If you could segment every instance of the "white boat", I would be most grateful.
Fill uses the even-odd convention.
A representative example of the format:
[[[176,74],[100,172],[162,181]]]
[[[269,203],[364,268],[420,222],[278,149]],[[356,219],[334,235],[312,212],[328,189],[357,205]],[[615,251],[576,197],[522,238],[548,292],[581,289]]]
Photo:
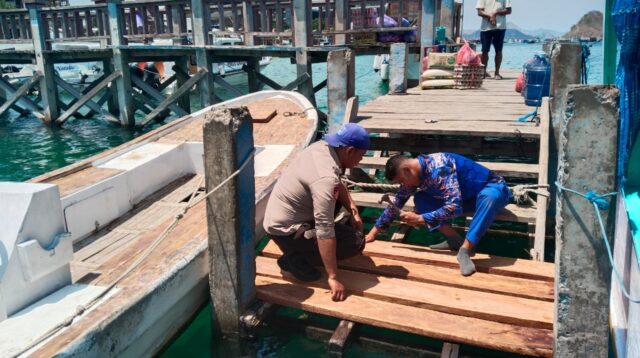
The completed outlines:
[[[202,125],[205,115],[213,108],[247,106],[254,117],[256,226],[256,238],[262,237],[262,221],[267,200],[276,180],[290,159],[314,140],[318,123],[317,111],[303,95],[287,91],[261,91],[209,107],[177,120],[122,145],[77,163],[36,178],[27,183],[0,183],[0,300],[0,356],[8,357],[24,354],[36,356],[149,356],[155,354],[183,327],[208,299],[208,282],[206,201],[196,202],[203,194],[203,152]],[[198,202],[180,218],[175,217],[190,203]],[[166,238],[161,234],[175,223]]]

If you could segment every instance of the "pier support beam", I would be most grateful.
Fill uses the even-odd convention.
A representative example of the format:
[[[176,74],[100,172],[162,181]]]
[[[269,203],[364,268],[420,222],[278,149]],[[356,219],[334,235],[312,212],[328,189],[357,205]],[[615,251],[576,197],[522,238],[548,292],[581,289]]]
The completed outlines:
[[[406,43],[393,43],[390,47],[390,51],[389,66],[390,70],[389,77],[389,94],[406,94],[407,86],[408,64],[408,48]]]
[[[198,86],[200,94],[202,108],[209,106],[215,103],[215,94],[214,77],[212,73],[212,58],[210,54],[205,48],[209,43],[209,31],[211,28],[211,15],[208,1],[204,0],[191,0],[191,5],[193,21],[193,39],[196,50],[197,71],[206,70],[205,76],[200,81]]]
[[[436,7],[435,0],[422,0],[422,10],[420,20],[420,44],[421,48],[420,53],[420,61],[426,54],[426,48],[433,45],[435,30],[435,25]]]
[[[609,294],[611,269],[592,203],[577,195],[562,190],[557,199],[556,234],[556,287],[554,335],[554,354],[559,357],[591,356],[596,357],[606,357],[608,353],[609,327]],[[618,91],[615,87],[575,85],[568,88],[560,147],[560,161],[558,181],[564,187],[585,193],[592,190],[600,194],[615,191],[616,174],[618,111]],[[600,211],[608,234],[611,236],[613,216],[607,211]]]
[[[124,26],[120,6],[121,0],[108,0],[107,9],[109,17],[109,25],[111,37],[111,44],[113,47],[113,61],[114,71],[122,73],[116,80],[116,93],[118,101],[120,122],[125,126],[133,128],[135,125],[135,111],[132,93],[131,78],[128,56],[120,47],[127,44],[123,34]]]
[[[553,184],[557,180],[558,170],[558,158],[559,144],[566,102],[567,93],[569,85],[579,84],[581,81],[581,57],[582,47],[580,44],[560,43],[553,43],[548,46],[548,51],[551,61],[550,96],[550,111],[551,115],[549,145],[549,162],[548,169],[549,175],[548,182]],[[550,201],[551,209],[555,210],[556,186],[550,186]]]
[[[329,52],[327,59],[327,91],[328,113],[328,131],[331,133],[336,132],[343,124],[347,104],[347,100],[355,95],[355,59],[350,49],[342,49]]]
[[[44,118],[44,123],[51,124],[59,117],[58,98],[58,92],[54,80],[55,71],[53,66],[53,62],[44,52],[51,49],[46,40],[48,34],[40,13],[40,9],[49,3],[42,0],[26,0],[25,4],[28,10],[37,70],[42,76],[40,79],[40,94],[41,94]]]
[[[207,198],[208,249],[209,259],[209,278],[214,331],[224,334],[240,333],[241,317],[255,299],[255,259],[254,246],[255,210],[254,161],[252,155],[254,149],[252,121],[247,109],[231,108],[229,109],[214,109],[205,114],[203,131],[206,190],[209,192],[228,178],[237,170],[242,168],[236,176]]]
[[[439,24],[446,27],[446,35],[449,39],[456,40],[453,38],[454,16],[454,0],[441,0],[440,12],[439,16],[440,20]]]
[[[349,0],[335,0],[335,10],[334,22],[336,31],[343,31],[348,29],[349,23]],[[347,36],[346,34],[335,34],[334,37],[334,45],[345,45]]]
[[[311,6],[308,6],[306,0],[293,0],[293,19],[295,31],[294,36],[295,46],[303,50],[296,52],[297,75],[298,79],[308,73],[309,79],[298,85],[298,91],[311,101],[315,106],[315,95],[313,90],[312,73],[312,65],[306,48],[313,45],[311,14]]]

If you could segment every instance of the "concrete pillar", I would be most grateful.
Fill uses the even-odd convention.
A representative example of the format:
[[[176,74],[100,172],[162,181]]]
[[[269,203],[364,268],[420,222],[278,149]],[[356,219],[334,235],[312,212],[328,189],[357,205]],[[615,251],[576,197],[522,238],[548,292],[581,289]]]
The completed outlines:
[[[251,0],[243,0],[242,5],[243,20],[244,40],[244,44],[248,46],[254,46],[254,36],[249,33],[254,32],[254,18],[253,9],[252,5]]]
[[[407,89],[408,61],[408,47],[406,43],[394,43],[390,46],[389,69],[390,69],[389,76],[389,94],[405,94]]]
[[[247,66],[249,70],[247,74],[249,89],[250,93],[256,92],[260,90],[260,82],[258,81],[256,73],[260,73],[259,57],[252,57],[247,60]]]
[[[25,5],[28,10],[36,63],[36,68],[43,76],[40,81],[40,92],[44,109],[44,123],[51,124],[59,117],[58,98],[58,94],[57,87],[54,81],[55,72],[52,60],[44,53],[52,47],[46,41],[48,34],[43,23],[40,9],[48,4],[48,1],[36,0],[26,0]]]
[[[311,18],[311,2],[304,0],[293,0],[294,42],[294,46],[300,48],[296,53],[297,74],[298,78],[306,73],[309,75],[309,79],[298,86],[298,91],[310,100],[315,105],[315,97],[313,89],[312,74],[312,68],[311,61],[308,55],[307,47],[313,45],[312,31],[311,27],[312,23]]]
[[[207,193],[219,185],[247,162],[238,175],[209,196],[206,200],[207,210],[209,267],[209,279],[214,331],[226,334],[240,333],[240,318],[255,299],[255,255],[254,250],[255,204],[254,161],[250,156],[254,149],[252,120],[246,108],[212,109],[206,114],[203,127],[205,180]]]
[[[212,56],[205,48],[209,43],[209,31],[211,27],[211,16],[208,0],[191,0],[193,32],[193,40],[196,50],[197,72],[203,69],[207,71],[206,75],[201,79],[198,85],[201,101],[201,105],[203,108],[211,105],[215,103],[215,96],[214,77],[212,73]]]
[[[422,10],[420,20],[420,41],[421,49],[420,54],[421,58],[426,55],[425,52],[425,48],[433,45],[435,32],[435,25],[436,7],[435,0],[422,0]]]
[[[349,23],[349,0],[335,0],[335,10],[334,22],[336,31],[343,31],[348,29]],[[334,37],[334,45],[346,45],[346,34],[335,34]]]
[[[449,39],[453,39],[453,28],[454,23],[453,19],[454,17],[454,0],[441,0],[440,12],[439,16],[440,20],[440,26],[446,26],[446,35]]]
[[[116,86],[116,94],[118,101],[120,121],[123,126],[135,127],[135,111],[132,93],[131,78],[129,66],[128,54],[118,47],[127,44],[123,33],[124,29],[124,25],[120,9],[121,0],[108,0],[107,9],[109,17],[109,25],[113,57],[113,66],[115,71],[119,71],[123,74],[115,80]]]
[[[564,119],[564,110],[566,105],[567,89],[569,85],[579,84],[581,80],[581,54],[582,48],[580,44],[552,42],[553,43],[545,43],[545,50],[550,57],[551,61],[550,98],[549,97],[551,120],[549,138],[549,159],[548,171],[549,175],[548,182],[553,184],[557,180],[558,170],[558,156],[559,140],[562,128],[562,124]],[[551,185],[550,190],[551,195],[550,208],[555,209],[556,187]]]
[[[555,257],[556,273],[554,341],[554,355],[560,357],[606,357],[608,353],[609,327],[609,295],[611,268],[592,204],[578,195],[564,191],[558,194],[556,221],[556,253]],[[616,190],[617,127],[618,123],[618,91],[615,87],[599,86],[573,85],[568,88],[567,99],[560,141],[560,160],[558,181],[562,186],[584,193],[591,190],[601,194]],[[600,211],[606,226],[608,236],[613,234],[613,216],[607,211]]]
[[[328,118],[329,132],[332,133],[337,131],[341,127],[344,122],[344,117],[346,110],[347,100],[355,95],[354,90],[355,74],[355,59],[351,50],[347,49],[343,49],[329,52],[327,60],[327,90]]]

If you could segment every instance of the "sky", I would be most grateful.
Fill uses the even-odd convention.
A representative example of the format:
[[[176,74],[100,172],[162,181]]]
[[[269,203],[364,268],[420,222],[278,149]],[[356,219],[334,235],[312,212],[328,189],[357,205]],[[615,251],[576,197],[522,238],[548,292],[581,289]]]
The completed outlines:
[[[511,0],[512,6],[512,13],[508,18],[508,22],[512,22],[521,28],[529,30],[542,29],[548,29],[563,32],[569,31],[570,27],[574,24],[587,12],[593,10],[598,10],[603,11],[605,0]],[[480,27],[480,17],[478,17],[475,8],[477,0],[464,0],[464,9],[463,28],[464,32],[474,31]]]

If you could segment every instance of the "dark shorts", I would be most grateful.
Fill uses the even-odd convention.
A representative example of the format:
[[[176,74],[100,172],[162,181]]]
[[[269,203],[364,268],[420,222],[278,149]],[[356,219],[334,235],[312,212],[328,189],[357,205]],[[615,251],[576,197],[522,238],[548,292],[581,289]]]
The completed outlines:
[[[295,234],[287,236],[282,236],[268,235],[282,251],[284,256],[300,255],[306,258],[312,265],[322,265],[322,262],[319,251],[316,238],[308,239],[301,237],[295,237]],[[341,224],[335,224],[336,246],[336,256],[338,260],[344,259],[353,256],[362,252],[364,248],[364,239],[363,235],[358,235],[355,230],[351,225]]]
[[[505,34],[507,29],[497,30],[481,31],[481,35],[482,53],[489,53],[491,45],[492,43],[496,52],[501,52],[503,47]]]

